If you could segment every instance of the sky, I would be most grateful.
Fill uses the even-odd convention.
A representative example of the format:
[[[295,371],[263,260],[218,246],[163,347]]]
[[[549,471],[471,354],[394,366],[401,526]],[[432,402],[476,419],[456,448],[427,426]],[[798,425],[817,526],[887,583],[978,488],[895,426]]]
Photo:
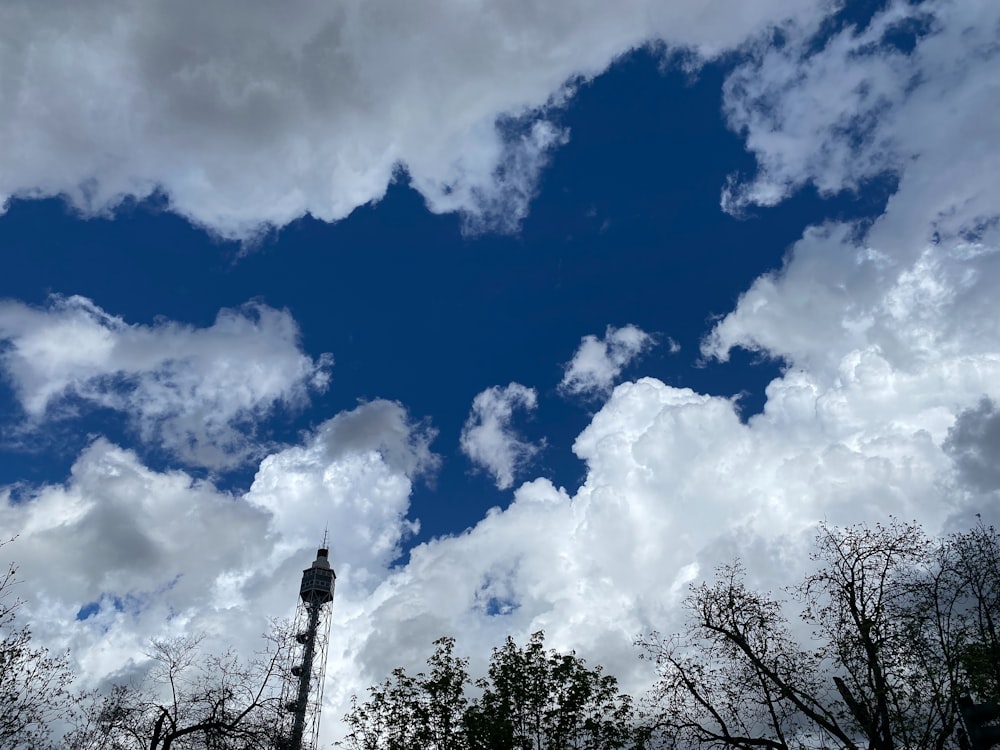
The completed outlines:
[[[998,519],[1000,424],[1000,78],[1000,5],[982,0],[899,2],[625,0],[611,3],[305,1],[292,12],[269,3],[103,0],[87,5],[9,0],[0,7],[0,253],[0,524],[4,555],[20,566],[22,612],[40,643],[70,652],[82,684],[99,686],[143,673],[148,639],[196,632],[251,653],[271,618],[292,615],[299,577],[328,529],[337,578],[322,739],[336,741],[350,697],[398,666],[420,666],[438,637],[451,634],[477,670],[503,638],[545,630],[547,642],[601,664],[639,695],[651,676],[632,643],[640,634],[679,629],[686,587],[738,555],[757,585],[778,588],[803,574],[817,525],[916,519],[935,535]]]

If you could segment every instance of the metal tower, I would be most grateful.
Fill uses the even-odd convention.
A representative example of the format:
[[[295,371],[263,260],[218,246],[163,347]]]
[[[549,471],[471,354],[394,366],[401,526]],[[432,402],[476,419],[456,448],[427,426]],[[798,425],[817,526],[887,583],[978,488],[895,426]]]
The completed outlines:
[[[318,549],[315,561],[303,573],[289,651],[291,662],[287,671],[282,694],[282,703],[287,713],[281,739],[281,750],[313,750],[317,747],[331,617],[336,575],[328,560],[328,552],[325,535],[323,545]]]

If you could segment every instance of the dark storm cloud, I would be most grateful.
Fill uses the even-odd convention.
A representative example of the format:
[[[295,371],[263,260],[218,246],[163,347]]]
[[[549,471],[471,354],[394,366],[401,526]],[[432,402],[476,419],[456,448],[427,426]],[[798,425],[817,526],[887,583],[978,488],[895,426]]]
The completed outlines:
[[[1000,412],[990,398],[983,398],[978,405],[959,414],[955,424],[949,432],[944,447],[954,460],[964,480],[975,488],[985,491],[1000,489]]]

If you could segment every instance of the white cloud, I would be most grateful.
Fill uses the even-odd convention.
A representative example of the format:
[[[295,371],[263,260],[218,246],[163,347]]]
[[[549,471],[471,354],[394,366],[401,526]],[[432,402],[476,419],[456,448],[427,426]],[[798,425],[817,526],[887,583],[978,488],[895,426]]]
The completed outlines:
[[[70,647],[86,679],[93,683],[140,668],[148,638],[205,631],[213,643],[251,653],[272,617],[290,616],[296,603],[298,579],[329,526],[332,555],[338,574],[337,608],[340,628],[395,561],[403,538],[415,530],[416,522],[405,518],[413,480],[438,464],[428,445],[434,434],[425,424],[410,422],[402,406],[375,400],[327,421],[299,445],[278,452],[264,460],[249,491],[241,496],[223,492],[180,471],[159,473],[142,466],[135,454],[98,438],[79,456],[66,482],[23,491],[17,499],[0,488],[0,527],[18,538],[3,550],[20,564],[19,578],[32,584],[17,591],[26,602],[24,613],[38,639],[57,648]],[[96,602],[99,609],[82,621],[75,618],[81,606]]]
[[[565,365],[564,373],[558,389],[565,394],[592,396],[609,394],[622,369],[627,366],[656,343],[654,338],[637,327],[630,324],[619,328],[608,325],[603,340],[594,335],[584,336],[571,361]],[[675,343],[670,339],[670,352],[678,351]]]
[[[587,473],[579,488],[558,488],[543,477],[521,484],[507,510],[494,509],[468,532],[421,544],[404,563],[392,559],[413,524],[406,507],[414,475],[433,463],[426,428],[408,421],[399,406],[377,402],[336,418],[296,447],[267,458],[245,498],[229,497],[180,473],[151,473],[130,454],[99,441],[81,456],[69,481],[2,504],[0,526],[22,534],[9,553],[22,561],[33,625],[40,636],[72,647],[94,676],[125,662],[147,636],[170,628],[211,626],[245,644],[259,628],[257,614],[290,609],[308,534],[330,520],[339,579],[323,734],[333,740],[349,698],[399,665],[414,666],[427,657],[433,637],[457,635],[460,650],[482,661],[502,638],[544,628],[552,646],[573,648],[638,689],[648,677],[630,642],[646,628],[677,628],[676,604],[688,581],[708,575],[712,565],[739,554],[761,585],[776,586],[801,573],[814,523],[882,522],[889,514],[920,520],[932,533],[969,524],[975,511],[998,521],[996,474],[984,462],[996,440],[996,408],[1000,398],[1000,328],[994,306],[1000,279],[1000,217],[994,97],[986,96],[996,77],[980,41],[997,27],[992,3],[926,4],[919,8],[935,12],[934,34],[919,41],[908,62],[921,76],[891,101],[872,133],[891,133],[895,147],[885,161],[898,171],[899,185],[883,215],[870,228],[836,223],[810,229],[793,248],[783,269],[758,279],[704,341],[704,353],[724,360],[737,345],[785,359],[786,371],[769,385],[764,411],[742,423],[730,401],[644,379],[619,385],[573,446]],[[871,172],[875,151],[861,147],[854,165],[832,126],[782,143],[781,130],[805,93],[829,102],[839,65],[863,65],[878,49],[836,42],[808,58],[789,57],[770,121],[747,126],[751,148],[772,129],[761,173],[779,193],[829,167],[830,190]],[[98,619],[77,624],[71,615],[90,597],[131,594],[138,615],[103,607]],[[125,550],[136,556],[135,565],[121,563]],[[168,607],[184,617],[165,618]]]
[[[594,0],[569,4],[489,2],[460,5],[436,0],[415,5],[397,0],[300,3],[293,14],[264,2],[239,7],[171,0],[135,4],[120,0],[101,0],[84,8],[72,2],[39,3],[15,0],[0,8],[0,140],[9,145],[0,173],[0,203],[8,196],[64,195],[85,213],[107,211],[125,198],[163,190],[175,211],[224,235],[245,238],[266,224],[282,225],[306,213],[326,221],[343,218],[360,205],[380,199],[402,166],[434,211],[463,211],[470,226],[514,226],[527,209],[539,169],[566,135],[546,112],[570,96],[575,80],[595,76],[621,54],[655,39],[709,58],[789,18],[810,25],[826,10],[827,2],[710,0],[693,13],[687,1],[629,0],[612,5]]]
[[[205,627],[224,609],[238,603],[229,592],[216,591],[216,583],[243,574],[254,566],[255,547],[247,541],[267,539],[267,514],[181,472],[158,473],[142,466],[134,454],[99,438],[79,456],[66,483],[42,487],[16,500],[0,492],[0,526],[18,538],[4,551],[19,563],[21,578],[33,584],[17,592],[26,600],[26,615],[38,637],[72,649],[88,677],[96,680],[140,658],[148,636],[182,632],[187,625]],[[74,620],[79,609],[89,602],[99,602],[100,610],[85,623]]]
[[[513,484],[515,476],[539,451],[539,447],[520,438],[511,424],[515,410],[533,412],[537,406],[537,392],[516,382],[504,387],[494,386],[479,393],[474,399],[470,414],[463,427],[460,439],[461,449],[472,462],[490,473],[494,478],[497,488],[502,490],[510,488]]]
[[[744,128],[761,170],[746,194],[751,197],[760,184],[781,185],[777,198],[809,180],[827,192],[856,186],[862,179],[892,169],[900,179],[883,215],[869,228],[838,223],[811,229],[794,247],[783,269],[759,278],[705,342],[705,353],[724,359],[734,345],[759,350],[784,359],[792,366],[823,372],[831,382],[842,376],[838,368],[857,352],[868,352],[907,372],[940,366],[969,370],[968,359],[995,355],[999,324],[992,310],[998,278],[996,255],[1000,246],[1000,205],[996,200],[1000,170],[1000,133],[984,124],[1000,117],[1000,89],[994,73],[998,52],[993,42],[1000,11],[993,3],[926,3],[914,6],[895,4],[873,21],[872,28],[856,37],[849,31],[840,34],[823,49],[801,60],[803,45],[765,52],[760,60],[737,72],[727,85],[727,106],[731,119]],[[878,41],[907,14],[930,15],[929,32],[908,55]],[[835,87],[848,80],[853,97]],[[811,100],[822,100],[824,107],[809,107]]]
[[[646,379],[619,386],[573,447],[588,468],[583,485],[571,492],[542,478],[520,485],[509,508],[493,510],[469,532],[424,543],[413,550],[407,565],[391,570],[354,616],[353,647],[343,657],[366,667],[367,683],[383,678],[394,665],[416,666],[427,656],[432,638],[452,633],[481,670],[490,648],[509,633],[520,639],[541,628],[553,646],[575,649],[620,677],[629,689],[641,691],[650,675],[631,644],[636,635],[654,628],[668,632],[679,627],[678,606],[689,582],[710,575],[712,566],[740,555],[759,585],[779,588],[808,568],[809,543],[820,519],[836,524],[883,521],[889,515],[919,519],[931,531],[973,521],[972,511],[996,507],[994,499],[963,483],[945,448],[954,396],[928,387],[941,373],[906,379],[874,369],[869,377],[828,390],[798,370],[771,384],[767,412],[743,424],[732,402]],[[344,683],[334,688],[337,705],[345,705],[352,688]]]
[[[834,36],[817,52],[808,36],[792,37],[784,47],[761,47],[758,56],[729,75],[724,88],[724,108],[731,127],[743,134],[758,163],[758,173],[750,183],[732,182],[723,195],[723,204],[736,212],[750,205],[773,205],[809,182],[826,194],[857,188],[863,181],[889,172],[903,178],[892,204],[906,203],[916,214],[920,233],[931,223],[937,231],[950,234],[967,221],[995,213],[995,202],[987,190],[1000,161],[996,146],[996,129],[987,126],[1000,116],[999,84],[993,74],[999,56],[994,42],[999,11],[994,3],[977,0],[959,3],[934,0],[918,4],[892,2],[863,30],[848,28]],[[891,40],[923,27],[926,31],[909,53]],[[905,222],[893,223],[892,232],[906,233]],[[951,196],[936,188],[942,181],[952,187]]]
[[[279,404],[294,406],[304,401],[310,391],[327,387],[331,360],[327,354],[315,361],[300,350],[298,328],[289,313],[258,304],[221,310],[212,326],[200,329],[164,321],[150,326],[131,324],[105,312],[85,297],[56,297],[43,308],[34,308],[15,301],[0,302],[0,366],[30,421],[55,416],[73,399],[128,413],[144,441],[156,441],[188,463],[217,468],[235,465],[257,450],[253,438],[254,424]]]
[[[364,584],[370,574],[390,566],[399,555],[401,539],[418,529],[418,524],[405,519],[413,480],[437,469],[439,458],[429,449],[436,432],[426,423],[412,423],[401,404],[378,399],[332,418],[319,427],[302,446],[289,447],[264,459],[246,499],[251,505],[267,510],[271,516],[271,530],[294,549],[306,548],[318,542],[317,529],[328,524],[337,558],[348,562],[354,574],[356,587]]]

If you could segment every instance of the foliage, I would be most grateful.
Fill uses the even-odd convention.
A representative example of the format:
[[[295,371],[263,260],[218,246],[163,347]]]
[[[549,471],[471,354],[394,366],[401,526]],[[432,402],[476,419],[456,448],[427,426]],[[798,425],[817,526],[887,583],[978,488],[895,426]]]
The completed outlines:
[[[466,748],[463,722],[468,704],[464,691],[470,683],[467,671],[468,659],[454,656],[454,639],[442,638],[435,642],[435,653],[427,660],[428,672],[410,676],[400,667],[382,684],[369,688],[369,700],[361,704],[354,696],[351,710],[345,718],[349,731],[345,744],[355,750],[422,750],[426,748]]]
[[[0,578],[0,750],[47,747],[51,726],[54,721],[67,715],[71,708],[69,685],[72,680],[66,655],[52,656],[46,649],[32,646],[30,628],[16,625],[16,614],[21,605],[20,600],[13,598],[11,589],[16,581],[16,567],[11,564]]]
[[[429,671],[412,676],[397,668],[385,682],[369,689],[369,699],[362,704],[355,698],[345,719],[349,732],[344,744],[352,750],[601,750],[633,746],[636,733],[630,699],[617,691],[617,681],[598,667],[591,670],[575,653],[545,652],[543,634],[538,631],[522,649],[509,637],[501,648],[494,649],[486,678],[475,682],[481,695],[470,702],[465,691],[471,686],[467,670],[468,659],[454,657],[454,640],[446,637],[435,642],[436,651],[428,661]]]
[[[652,697],[660,739],[676,746],[810,750],[835,746],[854,750],[941,749],[957,743],[958,696],[969,691],[981,697],[995,696],[998,686],[996,613],[1000,588],[1000,538],[991,526],[952,536],[935,545],[917,525],[893,522],[887,526],[820,529],[814,559],[821,565],[783,600],[748,588],[741,565],[721,567],[714,582],[695,587],[686,603],[690,619],[686,632],[664,639],[654,634],[642,643],[661,673]],[[794,628],[785,611],[797,610],[799,628]],[[797,637],[804,628],[810,630],[810,638]]]

